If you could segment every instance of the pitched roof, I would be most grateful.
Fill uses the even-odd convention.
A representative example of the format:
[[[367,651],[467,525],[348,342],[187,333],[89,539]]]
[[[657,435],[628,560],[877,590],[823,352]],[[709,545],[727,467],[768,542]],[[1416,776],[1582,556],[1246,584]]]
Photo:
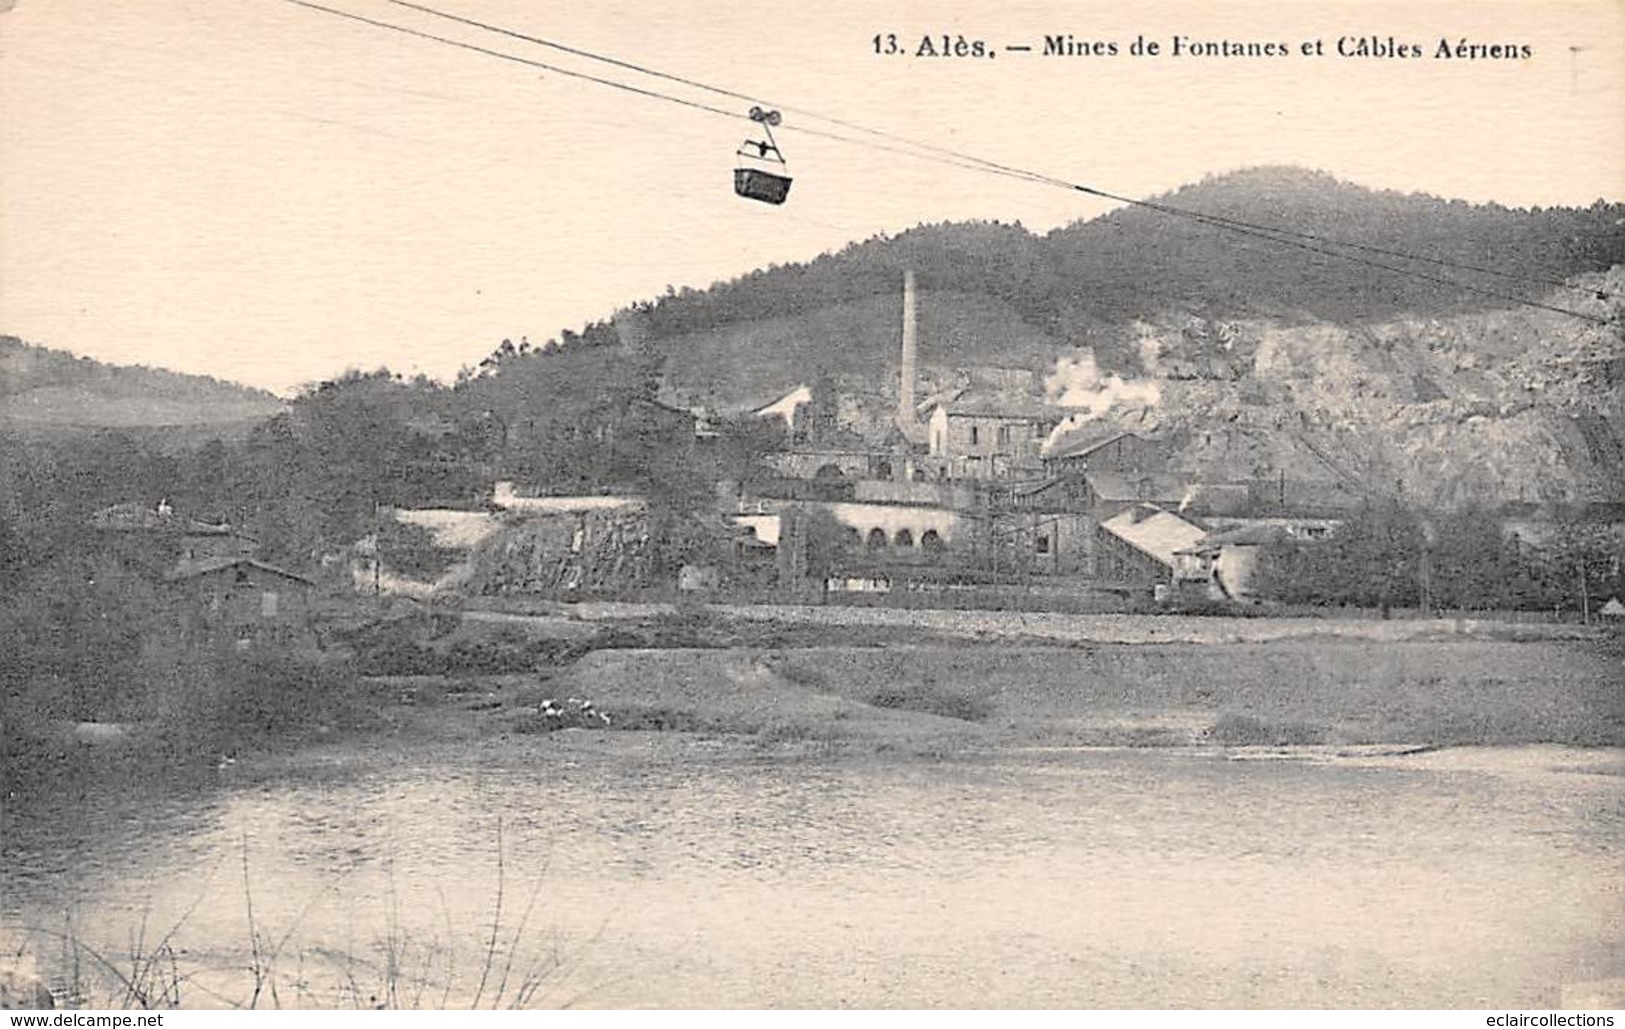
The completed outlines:
[[[1059,459],[1085,457],[1097,450],[1117,440],[1127,437],[1139,437],[1134,433],[1123,430],[1097,427],[1090,431],[1073,431],[1043,450],[1044,459]]]
[[[1184,497],[1185,485],[1177,476],[1162,473],[1135,475],[1113,471],[1087,472],[1086,480],[1091,490],[1103,500],[1118,501],[1151,500],[1178,501]]]
[[[969,389],[952,398],[939,401],[933,406],[944,408],[949,416],[971,416],[1005,418],[1013,420],[1059,420],[1067,416],[1068,411],[1024,395],[1016,395]]]
[[[1287,534],[1286,526],[1275,524],[1255,524],[1241,526],[1210,534],[1187,550],[1194,553],[1214,551],[1224,546],[1255,546],[1268,544]]]
[[[664,384],[659,391],[660,403],[669,408],[691,411],[697,407],[722,418],[729,419],[780,413],[767,410],[800,394],[811,389],[804,384],[781,384],[770,389],[760,389],[741,396],[721,397],[675,390]]]
[[[787,424],[792,422],[796,409],[811,403],[813,399],[813,392],[809,386],[799,385],[793,389],[776,397],[771,400],[752,409],[751,413],[760,417],[776,416],[784,419]]]
[[[299,574],[247,556],[224,556],[183,562],[165,576],[166,581],[180,581],[218,572],[240,566],[247,566],[311,586],[316,585],[315,580]]]
[[[918,401],[915,408],[916,414],[922,418],[928,417],[935,408],[940,405],[950,403],[968,392],[969,387],[964,385],[958,385],[937,391]]]
[[[1173,567],[1175,554],[1191,547],[1207,534],[1202,528],[1172,513],[1150,505],[1137,505],[1103,522],[1100,527],[1134,548],[1168,567]]]

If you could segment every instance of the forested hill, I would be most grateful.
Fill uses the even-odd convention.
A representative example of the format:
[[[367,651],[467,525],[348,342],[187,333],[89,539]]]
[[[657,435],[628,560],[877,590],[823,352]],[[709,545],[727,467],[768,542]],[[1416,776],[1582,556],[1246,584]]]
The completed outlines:
[[[1508,305],[1507,301],[1433,280],[1456,279],[1485,291],[1541,299],[1548,284],[1625,262],[1625,204],[1598,202],[1587,208],[1516,209],[1365,188],[1297,168],[1261,168],[1208,178],[1152,200],[1156,203],[1211,216],[1318,236],[1289,245],[1137,205],[1037,236],[1017,224],[983,223],[922,226],[891,237],[877,237],[806,262],[762,269],[702,291],[687,288],[637,306],[645,332],[657,338],[690,335],[741,323],[791,316],[896,291],[902,268],[915,268],[922,290],[989,296],[1008,304],[1028,325],[1064,344],[1097,344],[1134,319],[1172,309],[1212,317],[1268,317],[1299,323],[1367,324],[1405,316],[1439,316]],[[1304,247],[1341,249],[1359,260],[1325,257]],[[1375,249],[1335,248],[1328,240],[1354,241]],[[1384,254],[1383,249],[1432,259],[1422,262]],[[1463,264],[1502,273],[1498,275],[1456,267]]]
[[[1154,199],[1154,204],[1251,225],[1300,233],[1289,245],[1148,208],[1132,207],[1049,234],[1045,246],[1063,284],[1094,284],[1095,289],[1061,290],[1108,320],[1135,314],[1160,296],[1208,305],[1226,315],[1294,315],[1309,320],[1350,324],[1384,322],[1400,315],[1437,316],[1508,305],[1502,300],[1435,280],[1448,278],[1492,292],[1540,299],[1545,287],[1579,273],[1602,271],[1625,260],[1625,204],[1597,202],[1589,208],[1517,209],[1358,187],[1322,173],[1290,168],[1264,168],[1211,178]],[[1360,260],[1335,259],[1313,252],[1315,248],[1339,251]]]
[[[111,365],[64,351],[29,345],[14,336],[0,336],[0,430],[111,428],[135,429],[246,424],[274,415],[284,404],[270,393],[200,375],[188,375],[159,368]]]
[[[730,408],[764,401],[799,384],[830,385],[885,423],[895,391],[903,269],[917,272],[921,387],[928,392],[968,378],[1036,391],[1085,352],[1098,372],[1088,396],[1096,417],[1182,439],[1188,474],[1209,480],[1330,477],[1371,490],[1398,488],[1418,503],[1447,507],[1467,499],[1569,502],[1625,499],[1619,455],[1625,454],[1625,204],[1523,210],[1367,189],[1301,169],[1266,168],[1210,178],[1153,200],[1158,205],[1252,226],[1290,227],[1297,234],[1285,243],[1146,206],[1132,206],[1040,236],[997,222],[932,225],[855,244],[805,263],[766,268],[704,290],[673,290],[530,354],[495,355],[473,394],[490,406],[518,406],[541,382],[580,383],[575,367],[589,352],[624,353],[630,343],[659,358],[666,397]],[[1117,410],[1130,394],[1157,399]],[[1356,449],[1363,471],[1336,456]],[[1117,400],[1110,382],[1135,384]]]

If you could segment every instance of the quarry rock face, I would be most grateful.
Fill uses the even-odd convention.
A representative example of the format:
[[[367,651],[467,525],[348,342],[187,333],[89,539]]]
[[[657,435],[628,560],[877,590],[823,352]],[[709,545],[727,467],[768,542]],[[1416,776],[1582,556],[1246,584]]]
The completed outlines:
[[[1162,434],[1172,443],[1179,470],[1203,482],[1269,478],[1348,485],[1361,492],[1399,493],[1420,504],[1448,507],[1469,501],[1559,503],[1625,501],[1625,352],[1615,300],[1575,305],[1612,323],[1598,324],[1530,308],[1474,312],[1434,318],[1406,317],[1369,325],[1163,317],[1136,323],[1141,376],[1122,380],[1154,389],[1119,390],[1123,399],[1093,416],[1104,425]],[[1586,277],[1586,286],[1615,295],[1625,290],[1625,274],[1617,267],[1607,275]],[[1102,373],[1102,381],[1118,380],[1118,372]]]
[[[880,440],[898,419],[899,403],[912,397],[921,409],[969,388],[1073,411],[1064,432],[1116,429],[1160,436],[1172,445],[1176,471],[1202,482],[1281,481],[1311,501],[1316,493],[1400,495],[1419,505],[1449,507],[1470,501],[1563,504],[1625,501],[1625,338],[1621,334],[1625,267],[1608,271],[1568,277],[1568,287],[1533,292],[1540,302],[1575,314],[1486,300],[1481,309],[1387,313],[1367,321],[1331,320],[1308,309],[1226,316],[1221,302],[1199,315],[1149,298],[1142,314],[1113,321],[1064,321],[1041,328],[1000,298],[921,288],[907,297],[917,323],[888,295],[666,340],[668,379],[709,385],[711,401],[725,405],[746,387],[731,380],[748,368],[757,395],[809,381],[793,355],[818,364],[817,386],[843,431]],[[916,325],[917,338],[900,347],[905,321]]]
[[[585,591],[629,588],[649,585],[652,551],[648,514],[640,507],[627,510],[593,510],[534,513],[515,519],[476,548],[469,590],[478,593]]]

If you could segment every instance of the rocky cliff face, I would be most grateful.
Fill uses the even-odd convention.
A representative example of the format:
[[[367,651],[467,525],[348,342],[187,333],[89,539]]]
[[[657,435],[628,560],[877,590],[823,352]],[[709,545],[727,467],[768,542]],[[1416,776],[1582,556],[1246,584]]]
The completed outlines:
[[[1450,507],[1468,500],[1546,502],[1625,501],[1625,338],[1621,332],[1625,268],[1581,278],[1552,302],[1608,321],[1602,324],[1529,307],[1423,318],[1405,317],[1354,327],[1326,323],[1288,324],[1273,320],[1163,317],[1136,324],[1144,375],[1160,384],[1155,404],[1115,403],[1099,420],[1127,428],[1164,433],[1176,444],[1178,462],[1190,474],[1214,480],[1286,478],[1297,482],[1342,483],[1364,494],[1401,494],[1418,503]]]

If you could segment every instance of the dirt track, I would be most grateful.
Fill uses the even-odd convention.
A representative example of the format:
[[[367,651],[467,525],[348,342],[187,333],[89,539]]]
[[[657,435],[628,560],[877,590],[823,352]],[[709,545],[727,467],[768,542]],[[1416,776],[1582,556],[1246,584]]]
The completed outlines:
[[[1466,619],[1440,619],[1240,618],[1163,615],[1098,614],[1094,615],[986,610],[952,610],[810,605],[716,604],[697,609],[713,615],[751,621],[861,628],[916,628],[947,636],[991,641],[1014,640],[1068,643],[1242,643],[1321,638],[1391,642],[1461,638],[1495,640],[1572,640],[1597,638],[1607,630],[1570,625]],[[469,610],[464,616],[470,620],[499,623],[561,625],[655,618],[679,613],[674,604],[594,603],[569,604],[539,603],[535,614]]]

